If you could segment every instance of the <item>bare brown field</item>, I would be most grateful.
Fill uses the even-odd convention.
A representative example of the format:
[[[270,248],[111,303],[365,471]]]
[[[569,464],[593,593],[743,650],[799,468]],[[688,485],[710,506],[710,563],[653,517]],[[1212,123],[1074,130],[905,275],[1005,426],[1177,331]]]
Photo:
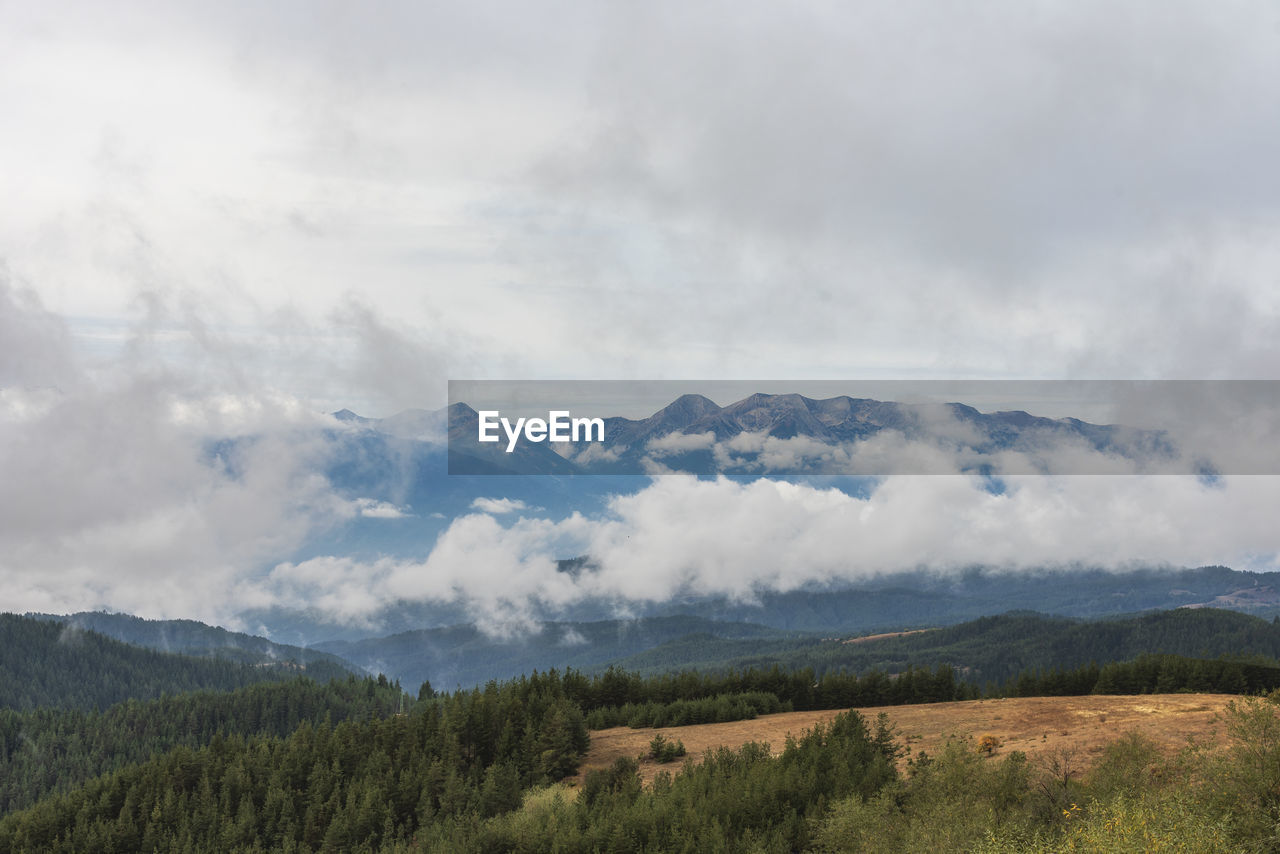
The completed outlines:
[[[1106,745],[1127,732],[1139,731],[1171,754],[1186,745],[1190,737],[1205,741],[1217,728],[1216,717],[1234,696],[1210,694],[1017,698],[858,709],[871,724],[882,710],[899,732],[899,740],[913,755],[922,750],[935,754],[949,737],[995,735],[1001,743],[997,756],[1017,749],[1031,756],[1070,750],[1072,764],[1083,770],[1095,761]],[[768,742],[779,753],[789,733],[797,735],[838,714],[841,710],[778,713],[747,721],[654,729],[612,728],[591,733],[591,745],[577,777],[567,781],[575,785],[588,770],[608,767],[618,757],[643,755],[656,732],[683,742],[690,756],[698,758],[706,751],[721,746],[736,748],[749,741]],[[661,765],[647,760],[641,762],[641,775],[647,783],[664,767],[675,772],[680,764]]]

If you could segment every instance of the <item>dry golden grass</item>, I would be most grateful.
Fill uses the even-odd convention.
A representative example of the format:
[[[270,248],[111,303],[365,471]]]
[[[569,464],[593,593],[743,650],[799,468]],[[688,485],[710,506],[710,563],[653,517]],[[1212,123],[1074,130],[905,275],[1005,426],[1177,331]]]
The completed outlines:
[[[874,642],[895,637],[900,637],[924,633],[930,631],[935,631],[935,629],[920,629],[916,630],[912,630],[882,633],[850,638],[840,641],[845,644],[860,644]]]
[[[898,739],[913,755],[922,749],[934,754],[950,736],[972,736],[976,743],[983,735],[994,735],[1000,743],[996,756],[1018,749],[1032,757],[1038,754],[1069,750],[1082,770],[1099,756],[1104,746],[1128,731],[1139,731],[1171,753],[1186,745],[1190,736],[1204,741],[1216,728],[1216,716],[1234,696],[1201,694],[1160,695],[1018,698],[859,709],[871,724],[883,710],[900,733]],[[655,729],[612,728],[591,733],[591,746],[574,784],[589,770],[608,767],[616,758],[646,754],[650,740],[658,732],[683,742],[691,758],[700,758],[705,751],[721,746],[736,748],[749,741],[768,742],[779,753],[788,733],[798,736],[819,721],[831,720],[840,710],[784,713],[764,716],[748,721]],[[663,766],[647,760],[641,762],[641,776],[649,783],[660,768],[679,769],[679,763]]]

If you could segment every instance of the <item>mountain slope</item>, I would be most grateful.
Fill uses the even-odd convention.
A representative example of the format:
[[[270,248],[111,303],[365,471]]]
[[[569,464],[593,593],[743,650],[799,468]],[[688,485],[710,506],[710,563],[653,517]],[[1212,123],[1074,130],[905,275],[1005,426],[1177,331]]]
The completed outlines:
[[[947,664],[977,683],[1003,681],[1027,670],[1054,668],[1073,668],[1093,662],[1128,661],[1144,654],[1162,653],[1192,658],[1247,657],[1280,658],[1280,624],[1237,612],[1206,608],[1162,611],[1142,615],[1084,621],[1031,613],[1015,613],[983,618],[949,627],[862,642],[849,638],[757,639],[748,640],[691,635],[612,662],[616,666],[646,674],[686,668],[709,670],[780,667],[786,670],[812,666],[818,674],[834,671],[863,672],[874,668],[892,673]]]
[[[0,613],[0,708],[24,710],[44,706],[69,709],[101,709],[127,699],[146,699],[193,690],[225,691],[260,682],[295,677],[303,666],[288,663],[252,665],[220,659],[166,653],[131,645],[73,625]],[[328,663],[318,665],[325,674],[348,674]]]
[[[838,587],[794,590],[785,593],[761,592],[755,602],[735,602],[724,599],[692,599],[666,606],[672,610],[718,620],[753,622],[790,631],[866,633],[916,627],[947,625],[1015,610],[1029,610],[1082,618],[1191,607],[1224,608],[1269,617],[1280,613],[1280,573],[1255,573],[1216,566],[1185,569],[1145,568],[1121,572],[1084,567],[1006,572],[980,568],[954,573],[918,571],[889,574]]]
[[[400,680],[408,689],[428,680],[437,688],[467,687],[538,670],[573,668],[584,670],[597,669],[607,661],[629,655],[694,632],[703,632],[719,637],[739,639],[771,639],[789,637],[788,633],[748,623],[728,623],[693,617],[678,616],[574,623],[546,622],[536,633],[504,639],[488,637],[473,626],[457,626],[406,632],[383,638],[323,643],[317,646],[371,670],[381,671]]]
[[[398,685],[382,680],[348,678],[321,684],[302,676],[284,681],[263,683],[232,691],[204,691],[185,693],[148,701],[129,700],[100,711],[44,708],[23,712],[0,708],[0,814],[29,806],[50,793],[63,790],[177,747],[200,748],[218,737],[267,735],[285,738],[304,721],[315,724],[388,717],[405,705]]]
[[[77,629],[86,629],[126,643],[160,651],[196,656],[208,656],[242,663],[258,665],[292,662],[299,665],[315,678],[325,680],[348,673],[359,672],[357,668],[337,656],[311,649],[274,642],[262,637],[232,631],[191,620],[149,620],[125,614],[101,612],[81,612],[65,616],[36,614],[27,616],[59,622]]]

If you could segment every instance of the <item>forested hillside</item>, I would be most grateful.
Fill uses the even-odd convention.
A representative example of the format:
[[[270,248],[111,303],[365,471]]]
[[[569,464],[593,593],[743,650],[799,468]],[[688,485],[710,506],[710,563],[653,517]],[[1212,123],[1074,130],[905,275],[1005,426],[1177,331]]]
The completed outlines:
[[[320,647],[372,672],[382,671],[408,685],[429,681],[440,687],[468,687],[493,679],[508,679],[531,670],[572,667],[596,673],[610,666],[652,674],[684,669],[706,670],[781,667],[787,671],[811,666],[815,671],[880,669],[896,673],[911,665],[928,668],[948,663],[981,683],[1002,681],[1030,669],[1130,659],[1145,653],[1166,653],[1194,657],[1259,654],[1269,657],[1280,655],[1280,627],[1267,620],[1233,611],[1188,608],[1085,621],[1028,612],[1013,612],[874,643],[847,643],[854,635],[784,631],[754,624],[688,616],[578,622],[546,622],[532,632],[511,637],[489,637],[473,626],[426,629],[380,638],[324,643]]]
[[[388,674],[410,685],[428,681],[443,688],[470,687],[495,679],[508,679],[536,670],[572,667],[586,670],[603,669],[610,661],[646,650],[668,641],[698,632],[748,642],[759,639],[795,638],[799,635],[748,623],[720,622],[702,618],[682,616],[584,622],[546,622],[530,633],[506,638],[488,636],[472,625],[464,625],[407,632],[383,638],[325,643],[317,646],[355,664]]]
[[[895,573],[843,587],[763,593],[750,603],[720,599],[692,599],[679,605],[683,613],[719,620],[753,622],[784,630],[828,633],[888,631],[905,627],[944,626],[1015,610],[1030,610],[1088,619],[1155,609],[1167,610],[1192,605],[1233,608],[1269,618],[1280,612],[1280,573],[1258,573],[1217,566],[1181,569],[1147,568],[1119,571],[1078,567],[1010,573],[977,567],[960,573],[914,571]]]
[[[178,747],[0,819],[0,851],[172,851],[583,852],[868,852],[935,851],[1038,852],[1081,850],[1224,852],[1275,849],[1280,781],[1279,715],[1275,703],[1251,698],[1227,705],[1224,751],[1193,751],[1170,760],[1140,737],[1120,734],[1089,773],[1081,774],[1069,752],[1032,764],[1023,753],[961,737],[933,755],[913,754],[902,771],[895,765],[904,748],[883,717],[873,726],[854,711],[778,745],[748,744],[738,750],[720,749],[641,786],[635,759],[619,758],[610,769],[588,773],[579,790],[551,785],[574,769],[587,740],[575,694],[589,703],[605,701],[604,682],[571,675],[536,677],[442,697],[425,696],[405,715],[336,724],[303,722],[290,736],[217,736],[204,748]]]
[[[188,691],[203,690],[226,691],[265,681],[291,678],[305,671],[322,679],[351,674],[327,662],[318,662],[312,667],[284,661],[251,665],[218,658],[196,657],[160,652],[120,642],[94,632],[51,621],[0,613],[0,708],[24,710],[46,707],[69,709],[101,709],[129,699],[143,700]]]
[[[1024,613],[984,619],[953,628],[849,643],[848,640],[771,638],[767,629],[748,641],[692,635],[668,648],[703,647],[703,659],[715,659],[720,644],[774,644],[801,663],[831,653],[821,671],[811,666],[726,667],[644,675],[614,667],[588,673],[566,668],[438,694],[427,682],[405,693],[398,682],[350,677],[321,684],[307,678],[267,681],[295,671],[142,650],[56,621],[0,617],[5,671],[2,687],[23,700],[0,710],[0,851],[813,851],[918,850],[1045,850],[1097,828],[1088,822],[1146,819],[1157,838],[1240,842],[1272,839],[1252,815],[1277,808],[1264,794],[1280,786],[1280,758],[1268,733],[1280,732],[1275,704],[1252,701],[1234,708],[1229,737],[1253,746],[1220,760],[1193,756],[1186,767],[1163,764],[1148,746],[1132,743],[1101,776],[1083,782],[1033,768],[1015,752],[999,762],[961,742],[939,757],[913,756],[904,778],[893,762],[903,749],[883,722],[873,727],[855,713],[779,746],[721,750],[642,789],[633,760],[590,773],[578,791],[546,787],[574,773],[589,743],[589,727],[677,727],[685,724],[750,719],[756,714],[941,702],[990,696],[1206,691],[1258,694],[1280,688],[1279,626],[1231,612],[1189,610],[1089,623]],[[110,703],[111,692],[155,691],[157,699]],[[1276,754],[1255,767],[1240,763],[1260,749]],[[947,810],[976,810],[948,825]]]
[[[1280,657],[1280,624],[1236,612],[1213,609],[1179,609],[1121,618],[1081,621],[1030,613],[986,617],[955,626],[866,642],[851,642],[856,638],[825,638],[741,640],[700,635],[684,637],[614,663],[625,669],[649,674],[690,667],[703,670],[781,667],[786,671],[811,666],[818,675],[833,671],[862,672],[873,668],[897,673],[910,667],[923,668],[951,665],[977,684],[1001,683],[1031,669],[1072,668],[1092,662],[1125,661],[1144,654],[1162,653],[1199,658],[1259,655],[1269,659]]]
[[[225,851],[249,849],[347,851],[409,841],[419,828],[458,818],[478,819],[518,808],[525,788],[561,779],[574,771],[588,743],[580,708],[566,697],[560,678],[535,677],[441,697],[425,696],[411,713],[364,721],[303,723],[289,735],[217,736],[204,748],[178,747],[150,760],[97,779],[69,793],[45,798],[32,808],[0,820],[0,851]]]
[[[123,642],[161,651],[201,656],[210,656],[252,664],[289,661],[306,666],[311,675],[320,679],[334,678],[342,671],[356,672],[356,668],[336,656],[313,649],[277,643],[262,637],[232,631],[191,620],[148,620],[126,614],[99,612],[82,612],[69,615],[30,614],[26,616],[59,622],[74,628],[87,629]]]
[[[303,676],[283,682],[263,683],[229,692],[200,691],[148,701],[128,700],[101,711],[66,710],[47,707],[24,712],[0,708],[0,814],[29,805],[53,791],[66,789],[180,746],[194,748],[208,745],[216,736],[289,735],[304,721],[314,724],[389,717],[406,703],[398,684],[384,680],[349,678],[321,684]]]

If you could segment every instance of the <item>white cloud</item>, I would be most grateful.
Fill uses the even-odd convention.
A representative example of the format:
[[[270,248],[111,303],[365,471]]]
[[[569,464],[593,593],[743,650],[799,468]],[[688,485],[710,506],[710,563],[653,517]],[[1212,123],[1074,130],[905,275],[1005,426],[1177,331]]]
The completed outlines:
[[[524,501],[517,499],[482,497],[478,497],[471,502],[471,507],[484,513],[497,514],[503,514],[526,510],[530,509]]]
[[[567,627],[564,631],[559,643],[560,646],[570,647],[586,645],[589,642],[585,636],[572,627]]]
[[[334,450],[325,436],[333,421],[250,370],[257,349],[200,325],[200,312],[186,314],[179,359],[153,318],[173,324],[167,303],[158,297],[115,359],[85,364],[73,353],[62,326],[32,294],[0,290],[0,328],[45,331],[5,341],[9,380],[0,397],[0,568],[8,608],[62,611],[107,606],[150,616],[222,617],[266,604],[315,609],[349,620],[369,619],[392,602],[424,600],[461,603],[487,632],[512,633],[589,596],[626,605],[700,592],[750,599],[760,591],[926,566],[943,570],[979,564],[1019,571],[1047,565],[1228,564],[1244,568],[1273,569],[1280,546],[1272,521],[1280,490],[1274,477],[1225,477],[1212,486],[1187,477],[1011,477],[1003,495],[988,493],[983,481],[959,476],[887,477],[865,498],[793,483],[660,478],[634,494],[614,497],[603,514],[550,520],[517,515],[534,509],[518,498],[475,498],[472,514],[453,520],[424,559],[363,561],[341,554],[296,561],[290,557],[319,533],[357,515],[397,519],[407,508],[375,498],[344,499],[320,474]],[[959,463],[953,451],[907,442],[900,433],[887,432],[854,446],[829,448],[807,441],[747,433],[714,447],[717,453],[757,454],[763,467],[820,459],[836,468],[919,454],[928,471]],[[576,574],[558,572],[556,559],[585,553],[594,563]],[[1251,435],[1267,436],[1268,424],[1246,424]],[[57,366],[58,385],[45,385],[48,366]]]
[[[396,519],[404,518],[414,515],[390,503],[368,498],[361,498],[354,501],[356,513],[360,516],[367,518]]]
[[[1021,442],[1015,449],[974,450],[990,443],[967,426],[954,422],[954,428],[940,421],[928,424],[931,434],[910,438],[899,430],[883,429],[865,438],[848,441],[826,441],[810,436],[778,437],[762,432],[746,431],[710,446],[717,471],[765,475],[822,474],[876,476],[891,474],[954,475],[981,469],[1003,474],[1129,474],[1163,472],[1185,473],[1198,471],[1184,453],[1167,459],[1144,456],[1126,457],[1116,450],[1098,450],[1082,438],[1026,429],[1019,435]],[[1224,472],[1277,471],[1272,461],[1256,457],[1249,463],[1249,449],[1236,442],[1235,455],[1228,457],[1211,456],[1235,464]],[[1218,435],[1211,444],[1200,444],[1201,449],[1221,451],[1228,442]],[[1264,437],[1252,436],[1254,450],[1268,448]],[[666,473],[670,470],[655,464],[646,468],[646,473]]]
[[[1265,516],[1277,506],[1271,478],[1229,479],[1217,490],[1184,478],[1027,480],[994,497],[963,478],[890,478],[866,501],[784,484],[658,482],[594,519],[496,521],[482,512],[455,520],[422,564],[289,561],[313,533],[358,512],[315,473],[328,448],[308,429],[321,401],[375,415],[442,402],[443,376],[750,377],[942,376],[1272,377],[1280,360],[1280,188],[1275,9],[1264,4],[998,2],[989,14],[935,4],[663,4],[492,8],[393,3],[379,11],[239,2],[10,4],[0,36],[0,159],[7,173],[0,222],[6,280],[0,284],[0,576],[8,607],[56,610],[107,604],[148,614],[196,616],[243,603],[226,592],[300,602],[342,591],[324,607],[361,613],[395,595],[462,599],[493,626],[518,625],[534,600],[553,606],[590,593],[644,599],[686,588],[734,593],[908,565],[1153,560],[1271,566],[1276,549]],[[827,453],[795,440],[744,439],[766,468]],[[603,562],[576,582],[554,572],[553,556],[589,551]],[[870,461],[900,452],[889,436],[856,449]],[[217,457],[206,442],[254,436]],[[270,566],[287,567],[258,587],[247,579]],[[832,467],[860,461],[847,449],[831,452]]]
[[[286,564],[272,573],[262,598],[296,606],[313,603],[312,576],[343,568],[334,588],[366,583],[357,598],[338,596],[337,616],[372,615],[381,607],[400,600],[461,603],[482,628],[501,635],[523,630],[572,603],[595,597],[618,604],[666,601],[679,595],[724,595],[748,601],[764,590],[788,591],[806,584],[855,581],[922,567],[945,573],[979,565],[1010,572],[1082,565],[1119,569],[1134,566],[1225,564],[1259,570],[1280,569],[1280,540],[1270,510],[1280,498],[1280,477],[1228,477],[1211,486],[1192,477],[1136,476],[1010,477],[1002,494],[992,494],[981,479],[959,476],[897,476],[884,479],[865,499],[807,485],[765,480],[742,483],[726,479],[660,478],[636,494],[613,498],[606,513],[590,519],[577,514],[558,522],[522,519],[505,526],[485,514],[455,520],[425,561],[358,563],[323,557],[297,568]],[[592,563],[574,575],[557,571],[555,560],[566,554],[590,554]]]
[[[413,345],[465,329],[476,375],[713,376],[1269,376],[1280,353],[1280,310],[1273,285],[1280,266],[1280,205],[1270,153],[1280,146],[1272,80],[1280,78],[1272,9],[1256,3],[1210,6],[1149,1],[1126,8],[1091,1],[1038,8],[999,2],[991,15],[914,4],[668,7],[485,11],[391,2],[374,18],[232,3],[161,10],[146,2],[14,9],[0,38],[0,108],[17,130],[0,141],[10,175],[0,230],[9,268],[86,337],[97,319],[126,317],[139,290],[174,289],[211,303],[236,298],[226,323],[254,323],[282,309],[340,335],[365,325],[347,297],[357,291],[396,336],[363,339],[366,358],[345,366],[406,408],[440,358]],[[583,359],[582,330],[604,330]]]
[[[646,452],[653,456],[661,458],[669,455],[701,450],[710,450],[715,443],[715,436],[713,432],[708,431],[701,433],[690,433],[674,432],[649,440],[645,447]]]
[[[616,462],[626,448],[621,446],[610,448],[606,448],[599,444],[589,443],[584,448],[571,458],[574,462],[585,466],[595,464]],[[571,449],[573,445],[565,445],[566,448]]]
[[[2,341],[0,363],[8,367],[0,393],[0,584],[5,590],[5,609],[59,611],[109,607],[148,616],[223,619],[241,607],[233,598],[243,579],[277,563],[320,533],[356,515],[390,518],[405,514],[401,508],[374,499],[345,500],[323,476],[334,449],[324,429],[333,423],[305,400],[289,395],[253,369],[257,349],[206,327],[197,311],[186,314],[179,328],[165,299],[156,298],[114,358],[87,361],[76,356],[62,323],[35,298],[0,281],[0,328],[27,331]],[[171,338],[157,332],[156,317],[181,330],[177,354]]]

